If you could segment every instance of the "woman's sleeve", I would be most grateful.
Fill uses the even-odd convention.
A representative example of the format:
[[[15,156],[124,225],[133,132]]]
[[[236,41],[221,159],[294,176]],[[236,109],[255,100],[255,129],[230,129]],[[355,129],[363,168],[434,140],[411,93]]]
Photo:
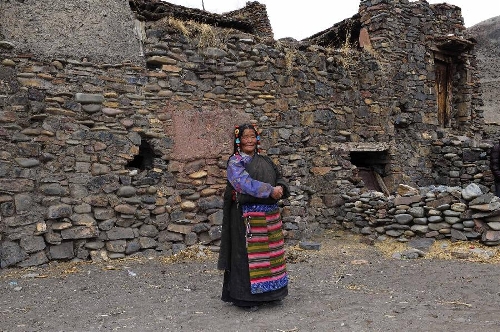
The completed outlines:
[[[227,176],[228,180],[232,185],[238,193],[241,193],[249,195],[260,198],[266,198],[270,196],[274,187],[270,184],[252,179],[248,173],[245,168],[245,163],[250,160],[245,160],[250,157],[244,157],[237,155],[231,157],[228,164],[227,171]]]

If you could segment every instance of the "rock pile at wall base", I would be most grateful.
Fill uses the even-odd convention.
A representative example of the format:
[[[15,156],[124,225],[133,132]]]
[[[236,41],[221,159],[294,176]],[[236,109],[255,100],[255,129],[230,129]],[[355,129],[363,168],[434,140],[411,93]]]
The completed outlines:
[[[459,241],[478,240],[483,244],[492,246],[500,244],[500,199],[490,192],[483,193],[481,187],[474,183],[464,187],[432,186],[418,189],[405,186],[399,186],[406,193],[388,197],[381,193],[374,191],[356,194],[355,190],[346,195],[345,215],[341,224],[346,228],[371,237],[377,237],[383,235],[406,241],[410,238],[420,237],[440,239],[447,238]]]

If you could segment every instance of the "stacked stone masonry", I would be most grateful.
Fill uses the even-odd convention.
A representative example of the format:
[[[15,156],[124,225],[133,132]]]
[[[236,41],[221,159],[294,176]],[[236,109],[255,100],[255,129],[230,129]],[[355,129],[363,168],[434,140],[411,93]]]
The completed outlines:
[[[97,260],[118,258],[134,254],[174,254],[189,246],[200,245],[218,250],[222,218],[222,193],[226,185],[225,166],[232,149],[231,133],[233,125],[254,120],[262,131],[264,152],[279,164],[291,185],[292,197],[281,202],[287,239],[291,244],[319,230],[341,225],[359,232],[403,237],[418,236],[453,236],[455,229],[463,232],[461,238],[471,238],[473,215],[465,217],[471,201],[450,201],[449,208],[437,209],[450,225],[464,225],[426,231],[410,225],[431,222],[430,191],[410,203],[395,203],[407,196],[396,194],[401,184],[417,188],[435,185],[465,188],[473,183],[488,196],[492,182],[488,167],[488,142],[479,145],[482,122],[480,91],[473,48],[448,55],[455,74],[451,83],[450,122],[439,124],[435,86],[434,60],[437,48],[434,37],[452,34],[466,41],[462,18],[457,7],[405,1],[374,0],[361,2],[356,24],[359,35],[338,48],[309,41],[271,40],[267,18],[260,13],[250,15],[265,20],[258,24],[265,38],[233,28],[222,28],[170,16],[127,24],[141,30],[136,36],[144,59],[107,63],[98,56],[79,57],[54,52],[52,59],[22,49],[13,30],[0,25],[0,256],[2,267],[39,265],[54,260]],[[353,156],[384,154],[381,177],[390,196],[379,197],[360,177]],[[461,222],[450,222],[456,211]],[[249,7],[263,9],[253,2]]]

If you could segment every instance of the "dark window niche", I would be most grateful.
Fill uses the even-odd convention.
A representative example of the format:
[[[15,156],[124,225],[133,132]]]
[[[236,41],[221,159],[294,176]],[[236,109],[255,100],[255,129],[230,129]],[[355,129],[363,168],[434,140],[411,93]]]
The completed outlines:
[[[370,190],[375,190],[388,194],[388,191],[385,185],[383,178],[386,174],[386,166],[389,162],[388,151],[351,151],[350,154],[351,163],[357,167],[358,171],[358,175],[362,178],[366,188]]]
[[[141,144],[139,147],[139,152],[134,158],[134,159],[129,162],[126,167],[131,168],[142,170],[149,170],[153,168],[153,164],[155,156],[152,146],[146,140],[142,140]]]

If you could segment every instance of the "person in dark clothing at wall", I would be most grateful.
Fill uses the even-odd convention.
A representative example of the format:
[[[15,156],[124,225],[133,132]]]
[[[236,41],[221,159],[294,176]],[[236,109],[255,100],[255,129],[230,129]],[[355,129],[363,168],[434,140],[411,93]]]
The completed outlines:
[[[289,185],[283,177],[280,169],[270,158],[259,153],[260,135],[253,124],[246,124],[235,127],[234,135],[234,151],[228,162],[227,171],[228,182],[224,196],[222,234],[218,264],[218,268],[224,271],[224,277],[221,300],[253,311],[263,304],[278,304],[288,295],[288,274],[286,269],[282,221],[278,201],[290,195]]]
[[[500,139],[492,148],[490,152],[490,168],[492,173],[494,177],[495,187],[495,195],[499,197],[500,197]]]

